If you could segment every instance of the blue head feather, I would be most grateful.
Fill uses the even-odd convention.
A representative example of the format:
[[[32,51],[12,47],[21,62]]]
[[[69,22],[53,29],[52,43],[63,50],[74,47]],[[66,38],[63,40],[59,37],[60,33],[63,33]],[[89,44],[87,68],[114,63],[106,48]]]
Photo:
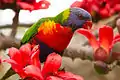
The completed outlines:
[[[92,21],[92,19],[90,13],[89,13],[85,10],[81,8],[70,8],[70,15],[67,21],[62,25],[67,26],[73,27],[71,28],[74,30],[75,30],[82,27],[83,24],[87,21]]]

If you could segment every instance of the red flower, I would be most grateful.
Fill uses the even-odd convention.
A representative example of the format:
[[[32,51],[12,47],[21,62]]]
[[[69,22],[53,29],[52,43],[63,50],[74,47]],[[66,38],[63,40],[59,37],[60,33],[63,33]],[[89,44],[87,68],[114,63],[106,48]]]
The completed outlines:
[[[76,1],[70,6],[73,7],[79,7],[84,9],[88,11],[89,13],[90,11],[90,15],[91,14],[94,19],[95,17],[95,22],[98,17],[98,19],[101,18],[99,19],[106,18],[107,18],[114,14],[115,12],[119,12],[120,10],[120,1],[118,0],[83,0],[81,1]]]
[[[32,47],[30,44],[26,44],[22,46],[21,46],[19,50],[15,48],[11,48],[9,49],[9,53],[10,59],[2,60],[5,62],[7,62],[11,64],[12,68],[15,72],[19,74],[22,79],[31,80],[72,80],[70,79],[78,80],[82,80],[84,79],[79,76],[73,74],[69,72],[61,71],[59,71],[60,65],[61,67],[62,58],[59,54],[53,53],[49,54],[47,58],[45,63],[44,64],[43,68],[41,70],[41,66],[39,58],[39,50],[38,46],[35,46],[32,50],[31,46]]]
[[[21,7],[19,8],[21,8],[25,10],[32,10],[43,9],[47,9],[49,7],[50,3],[48,1],[44,0],[42,0],[38,2],[35,1],[37,0],[17,0],[17,5]]]
[[[43,67],[42,70],[38,67],[33,65],[28,65],[28,66],[24,68],[26,74],[30,77],[34,78],[36,80],[72,80],[70,79],[78,80],[82,80],[84,79],[79,76],[73,74],[69,72],[62,71],[58,71],[61,65],[62,57],[59,55],[55,53],[52,53],[48,55],[46,62],[45,62]]]
[[[82,7],[83,3],[84,2],[79,1],[75,1],[71,6],[72,7]]]
[[[1,0],[0,3],[0,8],[9,8],[13,9],[14,8],[18,8],[26,10],[30,10],[30,11],[34,10],[43,9],[47,9],[49,7],[50,3],[46,0],[41,0],[38,2],[35,1],[37,0],[15,0],[17,1],[13,0]],[[15,4],[17,5],[14,5]]]
[[[117,12],[120,12],[120,4],[116,4],[113,9]]]
[[[23,67],[25,67],[29,64],[33,64],[38,67],[40,67],[39,55],[39,51],[38,46],[36,46],[32,49],[30,44],[26,44],[22,46],[21,46],[19,50],[15,48],[11,48],[9,49],[9,53],[10,59],[3,60],[5,61],[3,62],[7,62],[11,64],[13,70],[17,73],[23,78],[27,77],[26,76],[26,75],[23,69],[25,68]]]
[[[77,30],[77,32],[83,35],[88,38],[89,41],[94,50],[94,59],[97,60],[105,61],[109,59],[107,58],[109,58],[111,54],[110,55],[111,51],[111,50],[113,46],[116,42],[120,41],[120,35],[118,35],[114,37],[113,34],[113,29],[111,27],[107,26],[103,26],[103,27],[99,29],[99,40],[97,40],[93,34],[88,30],[84,29],[81,29]]]

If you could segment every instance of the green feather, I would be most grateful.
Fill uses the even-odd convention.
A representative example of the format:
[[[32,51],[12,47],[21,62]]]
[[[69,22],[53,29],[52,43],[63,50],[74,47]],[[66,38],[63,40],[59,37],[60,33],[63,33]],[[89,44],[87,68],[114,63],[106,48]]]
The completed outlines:
[[[61,25],[65,23],[63,22],[66,22],[69,16],[70,12],[70,8],[68,9],[67,9],[59,14],[57,16],[53,17],[42,18],[30,27],[26,32],[23,37],[21,41],[21,44],[24,44],[30,41],[31,38],[35,36],[38,31],[38,29],[42,23],[48,20],[52,20],[56,22],[56,23],[60,23]]]
[[[38,31],[39,26],[44,22],[48,20],[52,20],[52,18],[48,17],[50,18],[42,18],[37,22],[30,27],[26,32],[23,37],[21,41],[21,45],[22,44],[29,42],[29,41]]]
[[[55,17],[54,18],[55,22],[62,24],[61,25],[65,23],[67,20],[70,14],[70,8],[69,8],[65,10],[59,14]]]
[[[63,10],[62,16],[63,16],[61,20],[61,24],[62,23],[66,22],[70,14],[70,10],[68,9],[64,11]]]

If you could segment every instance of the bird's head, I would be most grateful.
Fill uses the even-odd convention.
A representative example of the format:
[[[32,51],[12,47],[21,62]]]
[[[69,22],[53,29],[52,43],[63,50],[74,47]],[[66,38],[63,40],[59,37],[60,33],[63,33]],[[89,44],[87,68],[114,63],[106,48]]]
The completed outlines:
[[[70,14],[68,15],[70,15],[67,21],[67,25],[70,25],[72,27],[73,31],[74,31],[79,28],[83,28],[90,29],[92,26],[92,18],[90,14],[91,13],[89,13],[85,10],[81,8],[70,8]]]

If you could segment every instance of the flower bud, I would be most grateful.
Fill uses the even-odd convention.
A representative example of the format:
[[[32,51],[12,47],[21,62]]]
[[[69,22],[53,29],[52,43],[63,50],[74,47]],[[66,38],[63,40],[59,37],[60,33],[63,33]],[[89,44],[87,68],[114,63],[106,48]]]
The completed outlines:
[[[101,47],[99,48],[95,51],[95,52],[93,56],[94,56],[95,61],[107,61],[108,57],[108,55],[106,51]]]
[[[98,72],[100,74],[107,74],[110,70],[110,69],[107,64],[101,61],[97,61],[94,63],[94,67],[97,73]]]

